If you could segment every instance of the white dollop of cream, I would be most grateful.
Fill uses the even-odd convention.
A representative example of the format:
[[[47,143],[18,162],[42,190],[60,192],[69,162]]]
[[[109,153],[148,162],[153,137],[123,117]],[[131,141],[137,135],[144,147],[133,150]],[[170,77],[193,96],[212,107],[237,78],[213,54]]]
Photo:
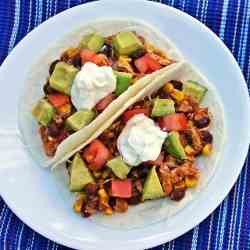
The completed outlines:
[[[116,88],[116,77],[113,72],[112,68],[108,66],[102,66],[100,67],[93,63],[88,62],[83,65],[81,69],[77,74],[73,82],[71,90],[71,99],[73,104],[77,110],[84,109],[91,109],[103,98],[113,92]]]
[[[125,127],[121,133],[118,138],[117,145],[119,151],[124,160],[131,166],[136,166],[143,162],[151,160],[156,160],[159,155],[161,151],[162,146],[167,136],[167,132],[163,132],[154,122],[153,120],[147,117],[143,114],[138,114],[131,118],[127,123]]]

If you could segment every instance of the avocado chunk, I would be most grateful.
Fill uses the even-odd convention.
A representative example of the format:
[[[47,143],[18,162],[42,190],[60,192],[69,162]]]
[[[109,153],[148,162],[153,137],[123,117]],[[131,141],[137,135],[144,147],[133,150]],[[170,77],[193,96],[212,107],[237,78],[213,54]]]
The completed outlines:
[[[183,87],[183,93],[186,95],[191,97],[199,103],[201,102],[207,91],[207,88],[198,83],[194,81],[188,80],[190,81],[184,82]]]
[[[131,166],[127,165],[123,160],[121,156],[118,156],[114,158],[113,159],[108,161],[107,164],[107,165],[118,178],[122,179],[126,179],[127,175],[130,171],[131,170]]]
[[[169,134],[164,144],[165,150],[170,154],[176,157],[181,160],[186,159],[186,155],[183,147],[181,143],[179,133],[174,131],[170,133]]]
[[[37,119],[38,122],[44,126],[47,126],[50,122],[54,115],[55,111],[53,107],[49,102],[44,99],[42,99],[33,107],[32,112],[33,116]]]
[[[104,43],[104,38],[98,34],[96,33],[91,33],[93,34],[89,34],[83,37],[80,43],[80,47],[82,48],[86,48],[93,51],[98,52],[99,52],[102,47],[103,47]]]
[[[114,71],[115,74],[117,78],[115,94],[118,96],[120,95],[128,89],[131,84],[131,83],[133,76],[132,74],[123,72]]]
[[[77,131],[79,130],[88,124],[93,120],[95,116],[95,112],[91,110],[83,109],[85,110],[81,110],[75,113],[69,117],[67,118],[66,122],[66,126],[70,129],[75,130],[73,131]]]
[[[132,32],[131,32],[124,31],[119,33],[113,38],[112,42],[115,50],[118,55],[130,55],[132,54],[139,49],[143,48],[143,45],[139,38]]]
[[[174,104],[175,104],[173,100],[169,99],[164,99],[156,98],[154,102],[154,103],[151,115],[153,117],[159,117],[167,115],[173,113],[175,113],[175,108]]]
[[[154,165],[150,170],[147,176],[146,180],[144,184],[143,191],[143,200],[154,199],[160,198],[164,196],[165,196],[165,194],[163,190],[158,176],[156,171],[156,167]]]
[[[60,62],[58,63],[57,63],[53,72],[51,76],[50,77],[49,81],[51,88],[52,88],[60,92],[65,94],[70,95],[71,87],[73,83],[74,78],[78,71],[79,70],[72,65],[70,65],[64,62]]]
[[[75,192],[81,191],[88,183],[94,182],[94,179],[87,167],[86,165],[79,154],[76,154],[70,166],[71,171],[70,178],[70,191]]]

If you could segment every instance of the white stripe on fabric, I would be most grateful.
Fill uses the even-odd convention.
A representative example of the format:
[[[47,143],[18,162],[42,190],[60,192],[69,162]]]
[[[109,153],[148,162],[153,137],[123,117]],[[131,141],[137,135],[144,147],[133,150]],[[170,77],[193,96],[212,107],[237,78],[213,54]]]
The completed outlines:
[[[217,246],[219,234],[220,222],[221,218],[222,204],[219,206],[219,211],[217,225],[216,229],[215,242],[215,248],[216,250],[218,246]]]
[[[31,243],[31,250],[33,249],[33,246],[35,241],[35,237],[36,235],[34,231],[33,231]]]
[[[172,240],[172,243],[171,250],[174,250],[175,248],[175,240]]]
[[[246,33],[246,26],[248,27],[249,18],[250,14],[249,7],[250,9],[250,1],[245,0],[244,5],[243,12],[243,16],[242,25],[240,31],[240,41],[239,45],[238,61],[242,69],[244,69],[244,65],[246,60],[244,60],[245,58],[245,49],[247,44],[246,43],[247,34]],[[244,53],[243,51],[244,48]],[[249,6],[247,6],[248,4]]]
[[[42,10],[43,4],[43,0],[39,0],[38,7],[38,24],[41,24],[42,20],[42,15],[43,11]]]
[[[14,23],[11,35],[9,44],[8,49],[8,53],[10,53],[10,52],[14,46],[16,39],[18,31],[20,19],[20,0],[16,0],[15,3],[15,10],[14,19]]]
[[[222,250],[225,231],[225,225],[227,216],[228,202],[228,197],[224,200],[223,204],[223,208],[222,219],[220,228],[221,228],[220,232],[219,241],[219,245],[218,249],[221,249]]]
[[[185,8],[186,0],[183,0],[182,3],[182,9],[184,12]]]
[[[210,249],[212,235],[213,221],[214,217],[214,213],[212,213],[211,217],[210,215],[209,223],[209,227],[208,238],[207,249]]]
[[[224,39],[225,31],[227,18],[228,10],[229,0],[224,0],[223,3],[222,14],[222,18],[220,23],[220,27],[219,36],[223,41]]]
[[[54,16],[57,12],[57,0],[54,0]]]
[[[53,1],[49,0],[49,17],[53,16],[52,15],[52,2]]]
[[[46,17],[46,21],[49,17],[49,0],[46,0],[46,11],[45,15]]]
[[[10,214],[7,224],[7,226],[6,226],[3,238],[4,245],[4,250],[6,249],[7,250],[8,250],[9,247],[8,244],[6,244],[7,241],[8,231],[10,224],[13,214],[11,211]],[[8,249],[7,247],[8,245]]]
[[[235,187],[233,189],[233,195],[232,210],[230,221],[229,228],[229,233],[228,237],[229,239],[228,246],[230,249],[231,243],[232,237],[233,237],[232,235],[234,219],[235,208],[236,200],[236,191],[238,183],[236,183]]]
[[[196,6],[196,16],[199,20],[199,16],[200,4],[200,0],[198,0],[198,2]]]
[[[162,250],[165,250],[165,244],[162,245]]]
[[[39,0],[36,0],[35,3],[35,18],[34,20],[35,28],[38,24],[38,2],[37,1]]]
[[[68,0],[68,3],[67,8],[70,8],[71,6],[71,2],[72,1]]]
[[[238,234],[237,237],[236,245],[236,249],[239,249],[239,244],[241,232],[242,221],[243,213],[243,208],[245,199],[245,195],[247,180],[247,170],[246,166],[248,166],[248,157],[247,157],[245,166],[244,171],[245,169],[244,174],[243,184],[242,191],[243,189],[242,195],[240,211],[239,228]]]
[[[6,217],[8,214],[9,209],[8,208],[6,205],[4,208],[4,211],[2,212],[1,221],[0,231],[0,235],[2,235],[2,234],[4,227]]]
[[[238,28],[239,13],[240,8],[241,4],[241,0],[237,1],[238,4],[236,14],[236,21],[234,29],[234,35],[233,37],[232,50],[234,54],[235,47],[236,37],[237,31],[239,27]]]
[[[20,232],[23,223],[21,222],[19,222],[18,225],[18,227],[15,233],[15,238],[14,245],[17,249],[18,242],[19,230]]]
[[[193,231],[192,242],[191,246],[191,250],[196,250],[197,248],[197,243],[199,232],[199,225],[195,227]]]
[[[22,234],[23,234],[24,225],[22,222],[22,227],[21,228],[18,242],[18,246],[17,249],[19,250],[20,249],[21,250]]]
[[[49,249],[50,245],[50,240],[47,240],[47,245],[46,249],[49,250],[50,248]]]
[[[30,1],[29,4],[29,16],[28,20],[27,33],[29,32],[31,28],[31,24],[32,10],[32,1]]]

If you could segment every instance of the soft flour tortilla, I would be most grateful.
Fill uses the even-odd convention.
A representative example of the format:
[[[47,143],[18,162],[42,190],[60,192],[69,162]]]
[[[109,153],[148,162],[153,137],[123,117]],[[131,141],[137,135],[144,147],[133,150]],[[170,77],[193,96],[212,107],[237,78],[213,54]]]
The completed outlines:
[[[207,87],[208,91],[201,105],[208,107],[213,116],[210,132],[211,131],[214,139],[213,143],[214,149],[213,154],[209,157],[199,157],[197,165],[201,173],[199,184],[195,189],[188,189],[185,198],[179,202],[171,201],[169,198],[150,201],[134,206],[130,206],[128,212],[120,215],[116,213],[111,216],[106,216],[102,214],[97,214],[90,218],[94,223],[113,228],[124,229],[129,229],[143,227],[170,217],[173,216],[182,209],[194,199],[198,197],[200,193],[208,183],[215,171],[222,151],[225,139],[225,135],[224,112],[222,104],[215,88],[201,73],[188,63],[184,62],[176,64],[165,73],[148,85],[141,91],[133,97],[115,114],[97,131],[84,143],[74,151],[67,155],[68,158],[79,150],[83,148],[94,139],[96,138],[107,128],[131,105],[161,88],[165,83],[171,80],[182,80],[180,81],[192,80],[196,81]],[[68,175],[65,170],[66,170],[63,163],[53,170],[58,184],[59,184],[60,192],[65,200],[68,203],[74,200],[74,194],[70,193],[68,189]]]
[[[38,132],[38,127],[37,122],[31,114],[31,110],[33,106],[43,95],[42,88],[45,83],[48,76],[48,70],[51,63],[67,48],[77,46],[84,35],[93,32],[97,32],[102,35],[107,36],[114,34],[120,31],[135,31],[146,38],[150,42],[154,44],[158,48],[166,52],[169,57],[175,61],[181,60],[182,56],[175,46],[163,35],[153,27],[141,21],[135,19],[115,18],[109,18],[107,19],[100,19],[89,24],[83,25],[73,32],[64,36],[62,39],[57,41],[54,45],[47,49],[46,53],[42,55],[36,63],[32,65],[24,89],[24,91],[20,99],[19,108],[19,126],[22,136],[22,140],[34,159],[42,166],[49,166],[58,161],[89,138],[106,120],[109,120],[114,113],[123,106],[128,99],[136,95],[136,93],[142,89],[159,75],[165,72],[167,68],[173,66],[171,65],[151,74],[146,76],[133,85],[110,105],[92,122],[87,126],[72,135],[62,142],[59,146],[54,157],[50,158],[45,155],[40,136]]]

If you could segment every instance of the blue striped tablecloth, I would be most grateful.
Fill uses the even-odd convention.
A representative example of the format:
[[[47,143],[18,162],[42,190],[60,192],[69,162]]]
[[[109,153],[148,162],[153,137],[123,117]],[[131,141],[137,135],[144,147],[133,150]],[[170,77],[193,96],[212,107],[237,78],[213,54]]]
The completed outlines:
[[[250,167],[247,160],[242,172],[238,181],[228,196],[215,212],[199,225],[184,235],[173,241],[157,247],[154,249],[199,249],[203,250],[210,249],[250,249]],[[224,42],[232,52],[239,64],[243,72],[248,85],[250,84],[250,0],[166,0],[161,2],[175,7],[186,12],[201,21],[216,33]],[[70,7],[87,2],[82,0],[0,0],[0,65],[12,49],[24,36],[38,25],[50,17]],[[15,216],[0,197],[0,249],[14,250],[19,249],[68,249],[47,239],[36,233]]]

